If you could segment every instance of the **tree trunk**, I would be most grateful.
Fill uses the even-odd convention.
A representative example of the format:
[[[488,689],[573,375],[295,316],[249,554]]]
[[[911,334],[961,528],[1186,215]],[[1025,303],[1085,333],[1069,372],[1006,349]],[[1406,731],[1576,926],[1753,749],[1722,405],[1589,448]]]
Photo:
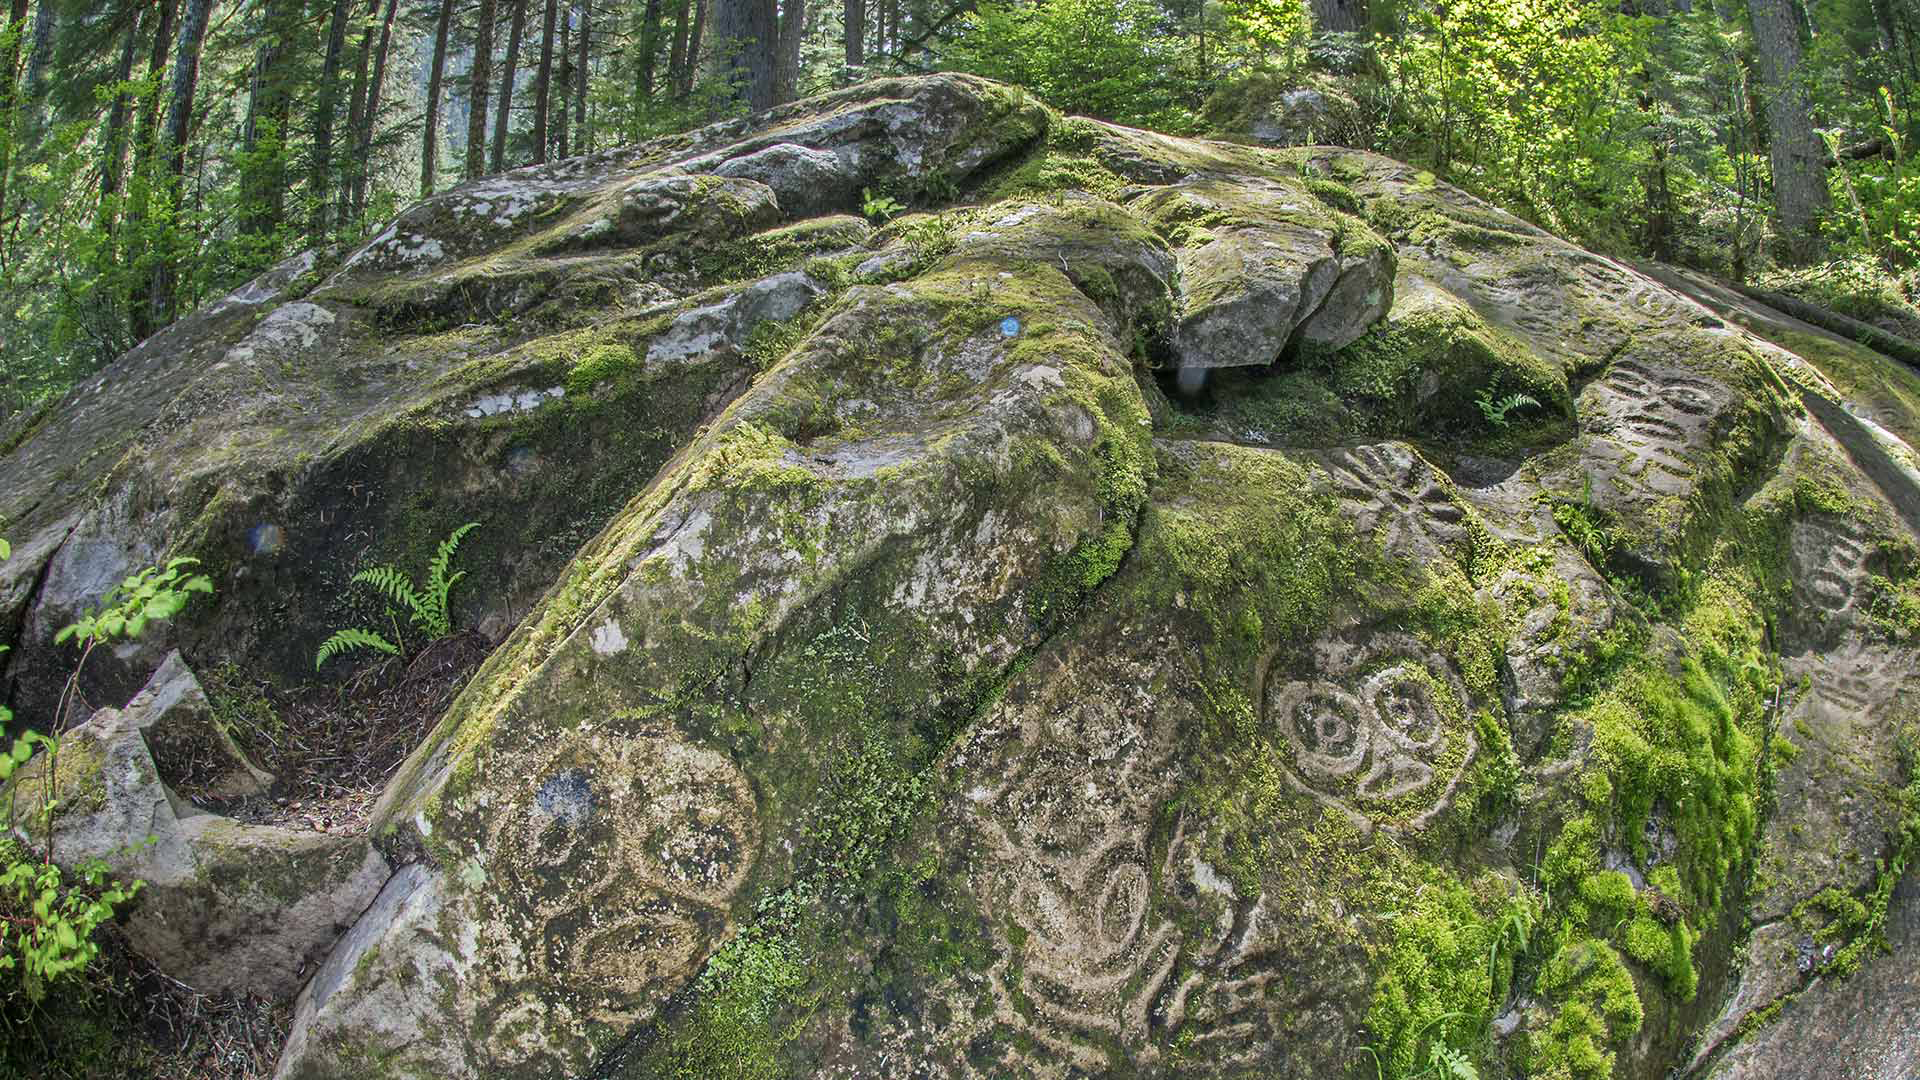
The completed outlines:
[[[1749,10],[1766,110],[1776,215],[1785,258],[1796,263],[1816,259],[1822,247],[1818,232],[1819,217],[1828,205],[1824,146],[1814,129],[1811,102],[1801,66],[1803,48],[1793,0],[1749,0]]]
[[[45,116],[47,95],[47,73],[54,45],[59,4],[53,0],[40,0],[36,10],[25,80],[24,112],[20,144],[23,153],[30,152],[40,141]]]
[[[374,33],[373,20],[378,16],[378,0],[369,0],[356,53],[355,71],[349,97],[349,113],[347,125],[347,137],[350,147],[357,148],[366,104],[366,94]],[[351,191],[364,165],[350,152],[334,211],[335,226],[344,229],[351,219]]]
[[[265,6],[243,129],[239,184],[240,207],[237,228],[244,236],[266,236],[274,232],[283,221],[288,180],[286,169],[288,130],[292,99],[288,60],[300,14],[291,0],[274,0]]]
[[[145,79],[150,91],[139,104],[128,184],[128,206],[121,220],[140,227],[125,258],[127,277],[123,277],[129,334],[134,341],[142,340],[152,329],[146,303],[152,277],[144,264],[152,236],[147,228],[154,186],[158,178],[155,164],[159,148],[160,86],[171,55],[178,0],[159,0]]]
[[[310,214],[307,229],[309,241],[318,242],[326,236],[333,174],[333,132],[340,87],[340,71],[344,53],[350,0],[334,0],[315,111],[312,153],[309,175]]]
[[[691,94],[700,66],[704,29],[710,16],[708,0],[693,0],[693,11],[689,34],[689,40],[682,77],[684,81],[679,90],[680,97],[684,98]]]
[[[1360,33],[1367,25],[1367,13],[1365,0],[1310,0],[1313,28],[1317,33]]]
[[[674,0],[674,28],[670,45],[667,79],[668,92],[677,98],[685,93],[683,86],[689,66],[688,49],[689,16],[691,7],[689,0]]]
[[[532,134],[533,144],[533,162],[537,164],[548,161],[548,144],[550,91],[557,17],[557,0],[546,0],[542,37],[540,60],[535,83],[535,114]]]
[[[561,13],[558,49],[558,107],[556,111],[556,131],[557,159],[564,159],[570,156],[569,124],[570,108],[570,90],[572,83],[572,56],[571,47],[572,13],[570,7]]]
[[[843,13],[844,27],[844,53],[846,66],[859,67],[865,64],[864,46],[866,11],[865,0],[845,0]]]
[[[776,62],[779,51],[778,30],[774,0],[717,0],[714,10],[715,75],[730,87],[734,99],[745,101],[749,109],[756,112],[769,108],[775,103],[777,84]]]
[[[494,25],[497,17],[496,0],[480,0],[472,66],[469,75],[468,141],[466,151],[465,177],[471,181],[486,172],[487,105],[490,88]]]
[[[638,43],[639,55],[637,64],[635,85],[638,101],[649,104],[654,98],[656,86],[658,53],[662,26],[661,0],[646,0],[642,12]]]
[[[574,153],[579,154],[591,153],[592,141],[588,125],[588,100],[591,69],[591,0],[581,0],[579,33],[576,45],[577,57],[575,65],[576,93],[574,107]]]
[[[0,211],[6,206],[7,184],[12,168],[13,149],[17,125],[18,86],[15,80],[19,67],[22,36],[26,24],[27,0],[13,0],[5,25],[0,31],[9,37],[9,44],[3,60],[4,68],[0,70]]]
[[[187,150],[191,127],[199,66],[212,4],[211,0],[187,0],[187,7],[179,30],[165,137],[169,155],[169,172],[177,186],[184,178]]]
[[[453,0],[440,0],[425,106],[423,130],[421,177],[421,198],[433,194],[436,183],[438,159],[439,109],[444,79],[445,62],[450,30]]]
[[[123,89],[114,99],[109,114],[103,139],[98,220],[100,229],[110,240],[116,224],[115,197],[120,191],[126,160],[127,126],[132,103],[129,93]],[[115,70],[115,82],[124,87],[131,79],[140,33],[146,20],[146,10],[137,8],[129,24],[122,52]],[[112,262],[111,247],[106,262]]]
[[[371,166],[372,145],[378,119],[379,107],[390,50],[398,0],[388,0],[369,84],[366,103],[361,119],[361,128],[356,134],[356,154],[354,188],[352,195],[353,213],[357,215],[365,211],[367,200],[367,189]]]
[[[177,37],[167,119],[163,139],[167,150],[169,218],[177,220],[184,193],[184,181],[200,58],[213,0],[187,0]],[[154,330],[171,322],[176,314],[177,255],[169,238],[155,265],[150,291],[144,303],[136,338],[145,338]]]
[[[491,169],[497,173],[505,170],[505,153],[509,130],[511,104],[525,22],[527,0],[513,0],[512,19],[500,88],[500,99],[496,113],[491,154]]]
[[[179,0],[158,0],[158,18],[154,30],[146,76],[154,88],[143,104],[136,128],[133,175],[137,178],[149,175],[148,171],[157,142],[156,136],[159,120],[159,83],[168,66],[174,35],[174,24]]]
[[[783,104],[797,98],[800,70],[800,53],[806,17],[806,0],[780,0],[778,32],[778,53],[775,59],[776,77],[774,104]]]

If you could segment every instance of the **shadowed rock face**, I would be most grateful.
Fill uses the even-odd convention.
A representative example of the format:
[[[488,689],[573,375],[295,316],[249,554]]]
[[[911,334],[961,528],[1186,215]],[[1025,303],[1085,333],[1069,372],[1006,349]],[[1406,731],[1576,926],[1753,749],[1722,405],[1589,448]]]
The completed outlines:
[[[372,831],[389,876],[301,993],[281,1076],[1256,1076],[1411,1070],[1448,1046],[1496,1076],[1817,1075],[1820,1052],[1788,1033],[1849,1021],[1878,1044],[1844,1061],[1903,1062],[1898,1013],[1834,987],[1902,984],[1913,963],[1908,892],[1877,885],[1918,841],[1900,728],[1915,716],[1920,557],[1912,530],[1920,377],[1866,350],[1573,248],[1395,161],[1332,149],[1258,150],[1066,119],[991,83],[948,76],[878,82],[678,138],[493,178],[428,199],[331,272],[297,261],[132,353],[41,421],[0,463],[0,531],[16,541],[0,594],[20,630],[11,676],[26,706],[51,691],[50,632],[125,570],[170,553],[201,556],[219,591],[176,635],[190,663],[240,662],[291,682],[347,611],[340,583],[365,559],[415,565],[457,523],[475,519],[458,621],[512,631],[385,792]],[[122,702],[159,659],[130,651],[90,692],[96,705]],[[884,227],[850,216],[870,188],[913,206]]]

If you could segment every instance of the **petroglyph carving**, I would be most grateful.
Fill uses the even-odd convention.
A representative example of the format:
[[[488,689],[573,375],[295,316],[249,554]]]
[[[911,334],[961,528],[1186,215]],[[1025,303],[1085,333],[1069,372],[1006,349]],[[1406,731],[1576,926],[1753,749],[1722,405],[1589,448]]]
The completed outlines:
[[[1477,749],[1468,716],[1469,698],[1453,666],[1409,636],[1389,633],[1355,644],[1334,636],[1313,646],[1309,676],[1302,678],[1266,677],[1262,696],[1264,714],[1271,731],[1287,748],[1290,780],[1325,804],[1348,815],[1363,828],[1386,825],[1420,829],[1449,807],[1458,780]]]

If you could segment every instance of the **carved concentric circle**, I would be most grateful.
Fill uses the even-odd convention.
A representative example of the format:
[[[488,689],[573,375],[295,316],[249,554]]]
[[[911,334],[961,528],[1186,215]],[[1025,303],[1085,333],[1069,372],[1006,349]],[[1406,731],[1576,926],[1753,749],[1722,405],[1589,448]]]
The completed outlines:
[[[521,980],[566,980],[584,1011],[618,1019],[638,1001],[669,992],[671,983],[711,945],[714,929],[725,924],[726,907],[750,870],[759,839],[754,797],[744,775],[726,756],[685,739],[668,727],[614,731],[611,725],[556,741],[511,763],[523,780],[494,797],[485,844],[459,871],[496,900],[493,933],[515,942],[513,967]]]
[[[1356,642],[1334,636],[1315,644],[1304,661],[1274,660],[1263,681],[1261,706],[1295,785],[1367,828],[1378,825],[1419,828],[1443,811],[1476,751],[1467,692],[1451,662],[1407,635],[1387,632]]]

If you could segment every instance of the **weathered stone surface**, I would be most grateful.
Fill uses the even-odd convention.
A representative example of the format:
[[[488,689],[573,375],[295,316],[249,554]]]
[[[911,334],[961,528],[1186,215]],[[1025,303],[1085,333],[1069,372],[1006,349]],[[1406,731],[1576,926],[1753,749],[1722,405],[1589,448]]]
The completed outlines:
[[[669,364],[641,360],[676,315],[724,301],[714,288],[758,280],[859,241],[845,219],[767,229],[792,216],[759,181],[711,173],[732,158],[799,142],[847,155],[859,166],[836,197],[857,206],[859,186],[909,183],[934,171],[958,183],[1033,140],[1047,112],[1019,93],[967,79],[889,81],[652,144],[508,173],[449,190],[413,207],[316,285],[325,269],[304,254],[142,344],[113,368],[78,387],[0,460],[0,528],[16,554],[0,566],[0,624],[22,627],[5,672],[28,722],[50,711],[71,659],[51,648],[51,637],[126,574],[177,552],[198,555],[218,588],[206,615],[174,633],[163,628],[123,656],[96,656],[82,697],[93,703],[125,701],[176,645],[191,659],[215,656],[260,664],[282,681],[301,677],[325,634],[361,619],[346,583],[358,557],[417,572],[439,539],[467,520],[482,522],[464,549],[471,574],[456,601],[462,622],[500,624],[525,607],[666,459],[745,387],[756,366],[735,347],[684,355]],[[790,277],[758,319],[794,316]],[[286,616],[270,630],[255,615],[267,607]]]
[[[182,747],[182,713],[206,702],[196,680],[174,655],[126,709],[104,709],[62,738],[56,766],[43,754],[19,774],[13,789],[23,806],[37,799],[52,774],[59,808],[52,821],[52,850],[63,863],[101,859],[120,880],[145,882],[125,923],[130,944],[167,974],[206,993],[255,993],[281,999],[290,998],[377,894],[391,869],[365,836],[341,836],[249,825],[197,809],[165,784],[155,757]],[[22,843],[44,844],[46,837],[23,814],[14,825]],[[255,779],[242,770],[234,784]]]
[[[1181,245],[1181,309],[1171,345],[1184,369],[1271,365],[1291,346],[1301,343],[1332,351],[1353,341],[1392,307],[1394,251],[1360,223],[1320,204],[1306,188],[1273,182],[1198,180],[1147,192],[1131,204]]]
[[[26,630],[14,675],[26,694],[58,668],[40,638],[124,571],[173,550],[207,558],[221,599],[180,626],[182,654],[255,663],[290,680],[305,663],[352,549],[396,561],[476,519],[473,608],[510,634],[383,794],[373,832],[394,870],[300,994],[281,1077],[1037,1076],[1413,1075],[1446,1048],[1494,1074],[1581,1080],[1908,1067],[1912,895],[1892,874],[1920,845],[1920,802],[1905,732],[1920,707],[1920,375],[1682,276],[1594,257],[1398,162],[1324,147],[1276,151],[1066,119],[975,79],[891,79],[657,143],[523,172],[435,197],[316,290],[216,312],[184,337],[191,379],[145,345],[122,364],[167,397],[164,409],[91,383],[6,459],[2,528],[20,539],[4,595]],[[66,472],[30,473],[90,446],[106,417],[140,432]],[[865,187],[913,205],[881,227],[847,217]]]
[[[803,271],[774,275],[712,304],[679,314],[665,331],[649,343],[645,357],[647,364],[667,366],[725,349],[740,350],[763,323],[782,323],[795,318],[826,291]]]
[[[231,798],[265,792],[272,786],[273,777],[256,766],[219,722],[204,691],[177,652],[169,655],[144,689],[129,702],[124,711],[128,720],[140,729],[161,778],[176,792],[191,800]]]

